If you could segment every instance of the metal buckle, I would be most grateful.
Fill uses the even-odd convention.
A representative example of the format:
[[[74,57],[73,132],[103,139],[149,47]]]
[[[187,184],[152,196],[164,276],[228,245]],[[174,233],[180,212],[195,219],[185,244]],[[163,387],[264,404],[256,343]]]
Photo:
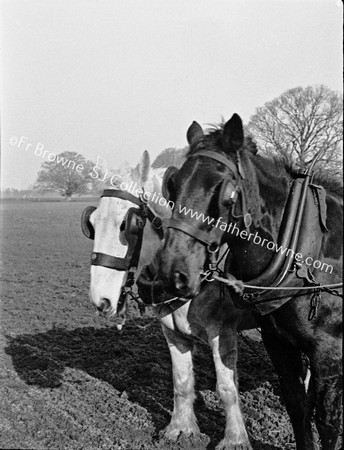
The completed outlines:
[[[163,223],[160,217],[156,216],[155,216],[151,222],[155,229],[159,230],[160,229],[163,227]],[[158,226],[157,224],[156,226],[156,221],[161,224]]]
[[[213,276],[212,275],[214,271],[209,269],[207,271],[201,274],[202,275],[203,275],[202,281],[212,282],[216,280],[213,278],[208,278]]]
[[[217,253],[219,249],[219,245],[215,242],[214,242],[210,244],[208,244],[207,249],[209,253],[213,254]],[[212,246],[216,246],[214,247],[213,248],[215,249],[212,249]]]
[[[252,303],[252,301],[260,297],[261,294],[257,292],[253,292],[255,293],[243,293],[241,296],[242,300],[247,303],[250,304]]]

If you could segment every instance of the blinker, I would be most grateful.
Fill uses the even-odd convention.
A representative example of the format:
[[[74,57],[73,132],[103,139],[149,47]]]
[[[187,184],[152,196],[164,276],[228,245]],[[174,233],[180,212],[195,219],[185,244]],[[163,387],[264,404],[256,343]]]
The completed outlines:
[[[96,207],[92,206],[87,206],[82,213],[81,220],[81,228],[84,235],[88,238],[92,240],[94,240],[94,230],[93,226],[89,220],[91,215],[96,209]]]
[[[125,219],[125,223],[124,228],[126,238],[129,242],[130,236],[130,235],[137,234],[138,234],[141,229],[143,228],[144,224],[142,219],[140,215],[140,210],[136,208],[129,208]]]
[[[221,198],[224,205],[227,206],[231,204],[236,202],[238,198],[238,187],[233,185],[231,181],[228,181],[228,182],[224,184],[220,197]]]
[[[120,226],[120,232],[124,232],[128,247],[125,257],[117,257],[97,252],[93,252],[91,256],[91,265],[104,267],[120,271],[127,271],[132,268],[136,268],[139,260],[142,243],[143,231],[147,219],[151,222],[161,240],[163,236],[162,222],[147,205],[147,201],[144,201],[144,197],[138,198],[130,193],[122,190],[114,189],[108,189],[103,191],[102,197],[109,197],[118,198],[132,202],[140,208],[129,208],[125,218]],[[97,208],[93,206],[89,206],[84,209],[81,218],[81,228],[84,235],[88,238],[93,240],[95,235],[95,231],[89,219],[91,215]],[[125,285],[130,286],[130,283]]]

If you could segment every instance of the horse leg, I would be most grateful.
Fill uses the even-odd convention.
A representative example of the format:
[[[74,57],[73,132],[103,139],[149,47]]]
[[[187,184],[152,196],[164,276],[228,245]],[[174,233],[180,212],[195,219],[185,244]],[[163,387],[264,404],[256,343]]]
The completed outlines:
[[[220,442],[216,448],[218,450],[251,450],[251,446],[248,438],[239,404],[239,395],[237,387],[236,378],[237,346],[237,339],[236,328],[230,324],[220,330],[222,331],[215,337],[210,340],[216,372],[217,380],[217,390],[224,405],[226,416],[226,426],[224,439]]]
[[[316,401],[316,424],[320,437],[323,448],[327,450],[334,450],[338,449],[340,445],[339,441],[341,418],[342,394],[342,388],[341,343],[333,339],[325,343],[321,340],[317,340],[317,346],[311,358],[312,375]]]
[[[167,341],[172,361],[174,392],[174,408],[170,424],[167,427],[164,432],[165,436],[171,440],[177,440],[180,434],[183,433],[186,435],[196,435],[200,434],[193,408],[193,404],[195,396],[194,391],[194,382],[192,357],[193,343],[190,339],[185,339],[163,325],[162,326],[163,332]]]
[[[288,413],[290,417],[294,432],[297,450],[313,450],[315,449],[310,417],[311,413],[312,383],[312,377],[309,392],[309,399],[307,396],[304,383],[304,367],[300,350],[290,343],[283,339],[279,339],[275,334],[271,334],[262,327],[262,335],[263,341],[278,375],[285,404]]]

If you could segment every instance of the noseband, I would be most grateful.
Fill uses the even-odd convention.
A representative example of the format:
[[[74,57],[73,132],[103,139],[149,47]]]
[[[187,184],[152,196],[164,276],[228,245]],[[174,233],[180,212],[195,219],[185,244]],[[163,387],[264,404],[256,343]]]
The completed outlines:
[[[137,267],[139,261],[144,228],[148,219],[162,240],[164,234],[162,226],[162,220],[147,206],[147,201],[142,194],[139,198],[124,190],[112,189],[106,189],[100,197],[111,197],[126,200],[138,206],[138,208],[129,208],[126,217],[126,221],[121,224],[121,231],[125,231],[125,236],[128,242],[128,250],[125,257],[117,257],[102,253],[96,252],[92,252],[91,257],[91,265],[100,266],[119,271],[126,271]],[[94,230],[90,237],[89,230],[92,226],[89,221],[89,214],[87,218],[88,222],[86,224],[84,214],[90,206],[84,210],[81,220],[81,227],[84,234],[90,238],[94,237]]]
[[[223,233],[214,226],[210,231],[206,232],[186,223],[183,220],[171,218],[168,223],[167,228],[171,228],[179,230],[192,237],[206,246],[209,254],[213,260],[214,254],[218,251],[221,239]],[[191,157],[206,156],[226,166],[230,171],[236,181],[235,192],[237,194],[241,189],[242,180],[245,178],[239,155],[237,153],[237,162],[236,164],[222,155],[213,151],[202,150],[190,156]],[[239,195],[235,195],[231,201],[234,207]]]

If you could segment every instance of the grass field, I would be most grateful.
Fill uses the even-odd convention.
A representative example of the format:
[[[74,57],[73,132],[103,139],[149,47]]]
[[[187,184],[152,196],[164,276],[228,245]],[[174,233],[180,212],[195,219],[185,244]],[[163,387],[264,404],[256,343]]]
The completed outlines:
[[[0,449],[47,449],[171,449],[176,448],[213,449],[222,438],[225,422],[221,405],[215,391],[215,377],[210,351],[205,345],[198,345],[195,360],[196,396],[195,409],[201,431],[209,437],[201,442],[185,441],[172,445],[159,438],[159,432],[168,424],[173,406],[172,374],[169,353],[157,321],[151,319],[131,319],[119,333],[111,321],[96,317],[88,299],[89,259],[93,244],[81,234],[79,223],[85,202],[7,202],[2,205],[1,269],[2,327],[0,346]],[[259,450],[294,449],[290,423],[279,397],[278,382],[261,342],[256,339],[248,339],[248,344],[240,339],[239,358],[239,379],[242,407],[253,448]],[[146,324],[150,320],[153,325],[145,331],[137,328],[135,323]]]

